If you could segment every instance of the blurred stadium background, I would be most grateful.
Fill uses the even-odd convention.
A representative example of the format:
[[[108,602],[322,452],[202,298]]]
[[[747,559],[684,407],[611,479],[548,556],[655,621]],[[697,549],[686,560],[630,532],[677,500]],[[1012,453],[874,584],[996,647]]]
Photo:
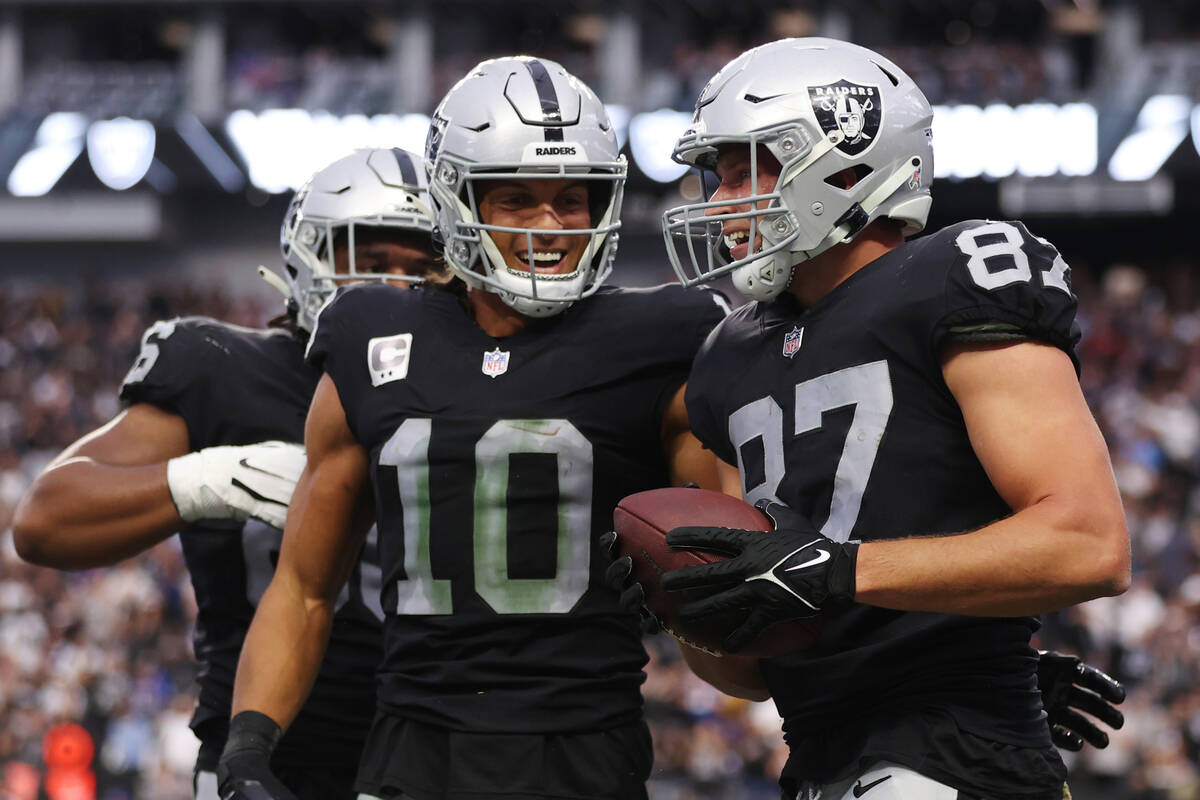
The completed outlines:
[[[1129,593],[1049,617],[1040,644],[1079,653],[1127,683],[1126,724],[1107,749],[1069,757],[1076,798],[1183,800],[1200,797],[1200,285],[1194,221],[1200,208],[1200,5],[1192,0],[737,0],[566,0],[553,4],[523,0],[222,0],[0,0],[0,532],[29,480],[62,446],[116,413],[115,391],[146,325],[159,318],[196,312],[256,326],[278,309],[279,298],[253,275],[256,264],[278,264],[277,231],[291,190],[315,170],[357,145],[422,146],[429,112],[450,84],[481,58],[524,51],[559,60],[610,102],[631,167],[616,283],[647,284],[671,280],[658,227],[660,211],[697,189],[668,159],[670,146],[707,78],[742,48],[783,36],[827,34],[884,51],[912,74],[937,106],[934,227],[967,217],[1021,218],[1065,253],[1080,297],[1084,387],[1108,438],[1133,533],[1136,579]],[[187,728],[194,670],[190,658],[191,591],[175,541],[111,570],[66,574],[32,568],[17,560],[6,532],[0,534],[0,799],[113,800],[189,798],[195,742]],[[658,754],[651,795],[657,799],[772,798],[783,751],[772,706],[729,701],[688,675],[668,642],[654,641],[645,691]]]

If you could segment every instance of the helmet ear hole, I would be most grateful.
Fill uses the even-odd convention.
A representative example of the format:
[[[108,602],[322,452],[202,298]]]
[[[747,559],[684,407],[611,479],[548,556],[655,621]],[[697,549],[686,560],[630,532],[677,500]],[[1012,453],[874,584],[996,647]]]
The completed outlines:
[[[827,184],[838,189],[848,190],[864,179],[874,171],[870,166],[861,163],[841,170],[828,176],[823,180]]]

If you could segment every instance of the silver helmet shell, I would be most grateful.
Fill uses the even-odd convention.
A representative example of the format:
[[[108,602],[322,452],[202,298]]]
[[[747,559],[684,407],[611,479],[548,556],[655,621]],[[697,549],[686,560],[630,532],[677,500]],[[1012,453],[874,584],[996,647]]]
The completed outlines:
[[[359,227],[390,228],[428,235],[432,233],[433,219],[429,204],[426,173],[420,156],[401,149],[379,148],[357,150],[320,170],[295,193],[281,227],[280,244],[290,302],[295,304],[297,324],[310,332],[319,309],[335,291],[339,283],[369,279],[420,282],[422,277],[367,272],[357,269],[354,256],[354,233]],[[347,234],[349,271],[340,274],[335,271],[333,242],[343,230]]]
[[[738,290],[755,300],[772,300],[789,285],[796,265],[854,237],[873,220],[884,216],[900,223],[906,236],[922,231],[931,205],[930,183],[933,177],[932,109],[920,89],[899,66],[867,48],[830,38],[798,38],[777,41],[749,50],[726,65],[709,82],[698,99],[692,123],[675,145],[674,160],[711,170],[722,146],[737,145],[748,147],[755,167],[760,146],[772,154],[783,167],[775,188],[736,201],[750,210],[734,213],[713,213],[730,202],[689,203],[664,212],[663,229],[672,264],[684,285],[698,285],[729,274]],[[724,221],[750,218],[750,252],[734,261],[721,231]],[[847,190],[834,177],[852,167],[859,180]],[[706,239],[699,248],[692,237]]]
[[[593,293],[609,275],[617,247],[620,210],[627,171],[626,159],[619,154],[614,128],[602,103],[588,86],[551,60],[522,56],[482,61],[447,93],[434,113],[425,151],[436,226],[435,240],[440,243],[448,267],[470,287],[495,292],[508,305],[526,316],[543,317],[557,314],[576,301]],[[478,181],[569,178],[588,181],[591,228],[566,230],[527,229],[485,224],[480,217]],[[524,265],[508,266],[490,234],[497,232],[527,235],[531,253],[535,235],[586,235],[590,237],[574,271],[561,274],[540,273]]]

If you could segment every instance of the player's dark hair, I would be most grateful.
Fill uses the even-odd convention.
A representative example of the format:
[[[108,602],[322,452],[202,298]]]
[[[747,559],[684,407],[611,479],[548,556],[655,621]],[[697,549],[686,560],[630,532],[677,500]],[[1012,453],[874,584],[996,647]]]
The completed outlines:
[[[295,303],[289,300],[285,311],[269,319],[266,324],[266,328],[280,329],[284,330],[300,338],[306,338],[309,334],[298,323],[296,318],[297,310]]]
[[[457,298],[464,308],[469,310],[469,306],[466,301],[468,288],[465,282],[447,268],[443,255],[439,252],[434,259],[434,268],[424,281],[413,286],[414,289],[429,291],[439,291],[446,292]]]

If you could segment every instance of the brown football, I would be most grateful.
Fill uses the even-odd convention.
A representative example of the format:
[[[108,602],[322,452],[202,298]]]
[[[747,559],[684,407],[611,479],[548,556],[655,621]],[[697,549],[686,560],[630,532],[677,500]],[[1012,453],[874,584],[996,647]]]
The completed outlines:
[[[679,607],[689,600],[704,595],[702,590],[667,592],[661,587],[661,575],[676,568],[724,560],[728,556],[703,550],[668,547],[665,541],[666,533],[675,527],[699,525],[771,531],[773,527],[769,518],[756,508],[736,498],[717,492],[691,488],[662,488],[626,496],[614,510],[614,526],[618,535],[617,546],[620,555],[629,555],[633,562],[633,577],[642,584],[647,608],[658,617],[665,629],[685,643],[714,654],[724,654],[720,644],[739,620],[722,616],[706,618],[703,623],[681,624],[677,618]],[[774,624],[738,654],[766,658],[806,649],[817,639],[821,625],[820,616]]]

